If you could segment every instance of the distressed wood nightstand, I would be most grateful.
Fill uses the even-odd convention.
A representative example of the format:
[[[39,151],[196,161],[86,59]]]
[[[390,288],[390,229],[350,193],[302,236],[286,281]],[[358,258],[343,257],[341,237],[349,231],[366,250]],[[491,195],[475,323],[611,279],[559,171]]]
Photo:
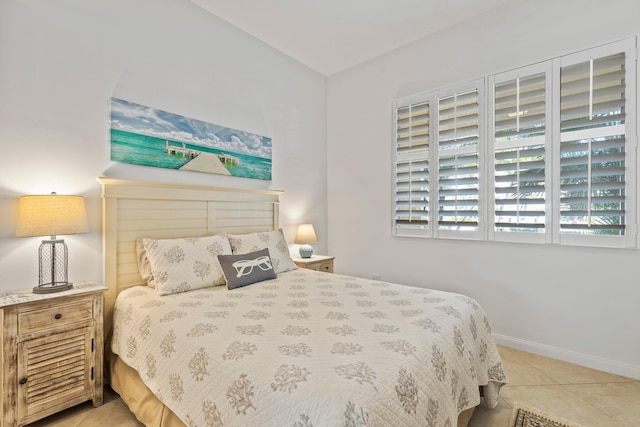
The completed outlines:
[[[64,292],[37,295],[26,291],[0,295],[0,351],[3,367],[0,377],[0,394],[2,401],[0,417],[3,427],[24,425],[91,399],[95,407],[103,404],[103,293],[107,288],[92,282],[74,283],[74,288]]]
[[[294,262],[298,267],[308,269],[332,273],[334,272],[334,261],[335,257],[319,255],[313,255],[309,258],[292,257]]]

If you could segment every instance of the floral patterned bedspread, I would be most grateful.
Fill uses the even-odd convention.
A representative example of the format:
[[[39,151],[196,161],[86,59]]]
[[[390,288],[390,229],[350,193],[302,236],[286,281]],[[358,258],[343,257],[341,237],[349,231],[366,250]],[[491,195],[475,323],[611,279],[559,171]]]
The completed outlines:
[[[480,403],[478,388],[484,386],[484,403],[491,407],[497,404],[499,389],[506,379],[485,313],[475,300],[463,295],[301,269],[280,274],[276,279],[229,291],[223,286],[164,296],[147,287],[135,287],[120,293],[116,303],[112,349],[128,365],[135,368],[146,385],[189,426],[448,426],[455,427],[459,413]]]

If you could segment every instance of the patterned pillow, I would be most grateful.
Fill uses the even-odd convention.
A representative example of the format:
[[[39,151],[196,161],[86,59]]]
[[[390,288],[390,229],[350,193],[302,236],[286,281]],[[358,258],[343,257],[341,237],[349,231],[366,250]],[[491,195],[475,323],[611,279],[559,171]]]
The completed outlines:
[[[138,270],[141,277],[147,284],[150,288],[155,288],[155,281],[152,273],[151,268],[143,242],[143,238],[136,238],[136,250]]]
[[[216,255],[233,253],[226,235],[215,235],[213,236],[157,240],[151,239],[143,239],[143,244],[145,248],[157,290],[160,295],[164,295],[188,291],[194,289],[224,284],[225,280]]]
[[[273,268],[269,254],[269,249],[266,248],[261,250],[246,254],[232,255],[218,255],[218,259],[226,280],[228,290],[248,285],[262,281],[277,278],[276,274]]]
[[[290,256],[288,245],[284,237],[282,229],[278,229],[270,232],[260,232],[241,235],[228,235],[229,241],[234,254],[245,254],[256,251],[261,249],[268,248],[276,275],[277,274],[298,268],[293,261]]]

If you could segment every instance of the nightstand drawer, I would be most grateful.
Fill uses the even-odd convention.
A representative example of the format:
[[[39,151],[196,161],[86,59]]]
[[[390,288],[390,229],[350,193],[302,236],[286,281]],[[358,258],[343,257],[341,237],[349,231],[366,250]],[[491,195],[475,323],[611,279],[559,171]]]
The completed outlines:
[[[322,272],[334,273],[334,257],[325,256],[321,255],[314,255],[309,258],[298,258],[296,257],[292,258],[294,262],[298,267]]]
[[[333,263],[334,262],[331,261],[327,262],[317,265],[317,271],[329,272],[333,272]]]
[[[18,313],[18,334],[20,335],[66,325],[84,321],[91,321],[93,318],[93,303],[91,299],[83,299],[83,300],[71,303],[54,306],[47,306],[40,309],[28,310],[22,311]]]

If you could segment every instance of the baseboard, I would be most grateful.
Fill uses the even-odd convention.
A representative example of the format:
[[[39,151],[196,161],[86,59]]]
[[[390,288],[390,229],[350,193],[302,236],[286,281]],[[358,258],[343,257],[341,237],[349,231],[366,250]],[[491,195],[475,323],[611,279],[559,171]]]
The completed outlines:
[[[531,353],[564,361],[578,365],[611,373],[638,380],[640,380],[640,366],[635,366],[581,353],[571,351],[547,345],[520,339],[498,334],[493,334],[497,344]]]

